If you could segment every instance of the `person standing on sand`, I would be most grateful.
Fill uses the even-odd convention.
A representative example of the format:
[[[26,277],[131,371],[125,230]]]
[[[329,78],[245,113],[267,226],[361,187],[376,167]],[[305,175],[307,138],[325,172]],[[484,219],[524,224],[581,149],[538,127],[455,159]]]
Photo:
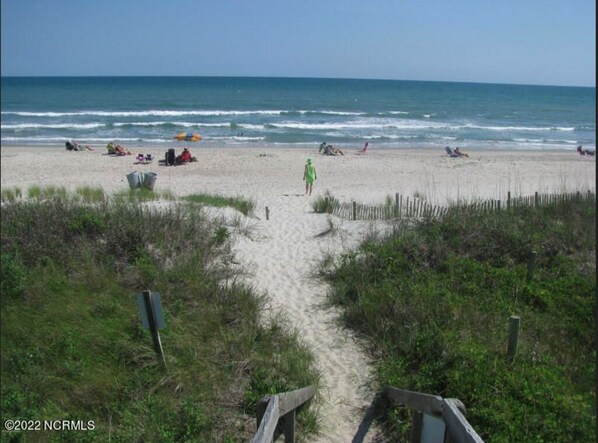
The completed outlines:
[[[306,183],[305,193],[311,196],[313,184],[317,177],[315,166],[312,163],[312,159],[308,158],[305,166],[304,171],[303,179]]]

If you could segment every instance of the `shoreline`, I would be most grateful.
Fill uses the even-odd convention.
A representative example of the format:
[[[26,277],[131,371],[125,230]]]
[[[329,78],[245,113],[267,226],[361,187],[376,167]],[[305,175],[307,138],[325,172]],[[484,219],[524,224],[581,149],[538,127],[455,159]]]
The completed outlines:
[[[467,152],[491,152],[495,153],[526,152],[547,153],[558,152],[565,153],[576,152],[578,144],[565,146],[544,144],[535,148],[527,146],[497,146],[491,145],[483,146],[471,146],[464,143],[457,143],[451,142],[441,145],[404,146],[398,145],[389,146],[386,144],[380,145],[370,142],[370,149],[380,151],[412,151],[416,152],[435,151],[443,151],[445,146],[458,147]],[[314,143],[296,144],[282,144],[270,143],[262,145],[255,143],[229,145],[216,142],[181,142],[173,143],[166,141],[160,143],[126,142],[115,140],[112,142],[120,144],[124,147],[133,150],[152,150],[159,149],[166,150],[170,148],[180,149],[187,147],[200,150],[209,149],[222,149],[226,150],[233,149],[281,149],[286,150],[309,149],[318,149],[318,144]],[[30,144],[15,142],[4,142],[0,145],[0,149],[60,149],[65,150],[65,141],[54,143]],[[74,141],[82,145],[88,145],[96,151],[105,151],[108,142],[102,144],[86,142],[74,139],[68,141]],[[334,143],[334,146],[346,151],[355,151],[363,148],[363,144],[348,146]],[[596,150],[594,145],[582,145],[585,149]]]

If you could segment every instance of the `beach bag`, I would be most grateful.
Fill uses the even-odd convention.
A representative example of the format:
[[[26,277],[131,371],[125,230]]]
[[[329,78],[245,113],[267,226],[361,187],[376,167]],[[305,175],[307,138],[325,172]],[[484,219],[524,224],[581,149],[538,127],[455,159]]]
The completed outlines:
[[[76,150],[76,147],[69,141],[68,141],[64,144],[66,145],[66,149],[71,151]]]
[[[175,149],[170,147],[166,153],[165,158],[166,165],[171,166],[175,165],[176,159]]]

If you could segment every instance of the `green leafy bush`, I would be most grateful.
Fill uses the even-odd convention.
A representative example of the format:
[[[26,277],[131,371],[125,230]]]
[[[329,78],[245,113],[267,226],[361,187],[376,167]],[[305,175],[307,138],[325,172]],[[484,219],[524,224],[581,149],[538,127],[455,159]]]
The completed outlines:
[[[401,227],[384,239],[369,239],[358,251],[345,254],[333,265],[322,269],[322,273],[331,283],[330,304],[341,306],[344,322],[369,340],[379,366],[380,384],[461,400],[467,408],[467,418],[484,440],[491,442],[534,441],[591,441],[595,430],[595,293],[595,200],[580,201],[566,201],[542,207],[523,207],[485,214],[450,211],[442,218],[427,217],[409,228]],[[385,427],[388,438],[394,441],[408,439],[407,415],[396,408],[387,413]],[[508,318],[517,314],[521,319],[518,353],[512,365],[507,359]],[[532,250],[536,253],[531,280],[527,274]]]

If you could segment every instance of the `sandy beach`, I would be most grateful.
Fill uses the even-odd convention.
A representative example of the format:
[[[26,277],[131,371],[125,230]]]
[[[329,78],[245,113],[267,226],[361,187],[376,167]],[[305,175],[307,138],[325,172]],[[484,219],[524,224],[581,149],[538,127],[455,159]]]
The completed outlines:
[[[1,147],[1,184],[3,189],[18,187],[25,193],[29,186],[62,186],[72,191],[82,186],[101,187],[108,193],[124,191],[129,188],[126,176],[134,170],[157,173],[155,191],[169,191],[178,196],[199,193],[246,197],[256,203],[255,215],[247,221],[252,227],[250,236],[239,235],[235,240],[237,255],[248,276],[248,282],[259,291],[267,294],[272,310],[282,312],[300,333],[300,337],[314,352],[323,377],[324,388],[321,393],[323,432],[317,442],[351,441],[357,433],[360,423],[377,387],[373,385],[372,366],[359,342],[336,324],[337,313],[322,307],[328,287],[314,277],[314,271],[325,254],[335,255],[355,247],[373,229],[384,229],[383,223],[342,220],[326,215],[313,213],[311,201],[328,191],[341,202],[383,203],[389,195],[418,196],[433,204],[443,205],[460,199],[505,198],[509,191],[512,196],[596,190],[596,165],[594,157],[581,156],[572,151],[506,151],[470,150],[468,158],[449,158],[443,150],[372,149],[366,155],[358,155],[355,150],[345,150],[345,156],[324,156],[317,153],[317,149],[235,148],[216,149],[189,145],[198,162],[174,167],[160,166],[157,161],[164,157],[165,148],[131,149],[136,153],[152,153],[156,157],[151,164],[137,165],[135,155],[119,157],[106,156],[104,147],[95,147],[96,151],[73,152],[60,148]],[[312,158],[318,172],[312,197],[304,195],[303,170],[307,158]],[[335,228],[333,235],[317,236],[329,228],[331,221]],[[266,221],[266,206],[270,211]]]

